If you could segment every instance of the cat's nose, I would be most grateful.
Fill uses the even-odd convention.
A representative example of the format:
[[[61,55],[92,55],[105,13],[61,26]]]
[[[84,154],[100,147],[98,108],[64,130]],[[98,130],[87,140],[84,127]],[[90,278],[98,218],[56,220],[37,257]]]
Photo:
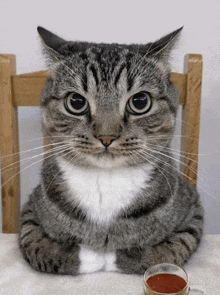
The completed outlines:
[[[106,135],[108,136],[99,136],[98,138],[105,147],[107,147],[111,144],[113,140],[117,139],[117,136],[110,136]]]

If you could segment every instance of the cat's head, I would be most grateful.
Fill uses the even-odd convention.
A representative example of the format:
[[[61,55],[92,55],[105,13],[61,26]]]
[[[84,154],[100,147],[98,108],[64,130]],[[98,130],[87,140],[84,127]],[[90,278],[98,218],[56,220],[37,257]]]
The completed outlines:
[[[145,45],[101,44],[82,42],[68,42],[39,26],[38,30],[43,42],[43,49],[48,63],[50,76],[43,90],[41,102],[42,109],[43,127],[58,156],[62,157],[79,165],[88,165],[102,167],[109,167],[140,164],[144,162],[155,163],[155,150],[160,150],[169,145],[175,125],[175,118],[178,105],[178,93],[169,79],[170,73],[169,56],[182,28],[154,42]]]

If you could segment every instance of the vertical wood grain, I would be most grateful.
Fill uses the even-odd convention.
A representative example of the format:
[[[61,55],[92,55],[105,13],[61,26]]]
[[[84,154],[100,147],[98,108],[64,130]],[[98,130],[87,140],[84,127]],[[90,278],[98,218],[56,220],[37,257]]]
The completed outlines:
[[[45,134],[43,140],[44,148],[44,152],[46,152],[44,156],[48,156],[48,153],[47,153],[50,149],[49,145],[49,141],[45,136]]]
[[[184,154],[181,160],[185,163],[181,167],[184,174],[183,179],[196,187],[197,178],[198,162],[199,142],[200,120],[201,89],[202,81],[202,56],[197,54],[190,54],[185,57],[185,72],[187,76],[186,79],[186,92],[185,105],[183,106],[182,117],[182,131],[181,150]]]
[[[2,171],[1,176],[2,180],[2,210],[3,208],[2,217],[3,233],[13,233],[18,232],[19,228],[20,197],[19,176],[19,163],[15,164],[19,159],[18,152],[19,151],[18,144],[18,129],[17,112],[15,108],[13,107],[12,78],[16,71],[15,66],[15,55],[0,55],[0,140],[1,162]]]

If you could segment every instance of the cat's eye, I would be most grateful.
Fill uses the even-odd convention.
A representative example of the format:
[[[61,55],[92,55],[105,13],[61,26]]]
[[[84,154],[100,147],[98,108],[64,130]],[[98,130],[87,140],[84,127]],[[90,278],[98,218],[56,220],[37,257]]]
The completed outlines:
[[[69,94],[67,98],[66,98],[64,103],[66,110],[70,113],[74,115],[84,115],[89,109],[89,104],[87,100],[81,95],[77,93],[73,93]]]
[[[142,91],[142,92],[137,93],[131,97],[130,98],[127,103],[126,110],[131,114],[136,115],[140,115],[145,113],[149,111],[152,105],[152,100],[150,94],[146,92]]]

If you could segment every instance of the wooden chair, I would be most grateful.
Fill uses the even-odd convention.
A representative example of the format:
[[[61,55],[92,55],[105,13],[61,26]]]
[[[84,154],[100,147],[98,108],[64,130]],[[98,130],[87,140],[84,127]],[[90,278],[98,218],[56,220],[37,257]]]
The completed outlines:
[[[3,233],[17,233],[19,229],[20,195],[19,182],[19,165],[12,165],[13,169],[4,169],[6,166],[19,161],[18,128],[17,107],[22,106],[39,106],[41,90],[46,80],[48,75],[46,71],[42,71],[28,74],[16,75],[15,62],[15,55],[0,55],[0,152],[0,156],[8,161],[2,161],[1,165],[2,171],[1,175],[2,191],[2,207],[3,211],[2,216]],[[185,67],[184,74],[176,73],[171,73],[171,79],[177,87],[179,95],[179,101],[182,106],[182,120],[186,123],[182,123],[181,152],[183,152],[182,162],[186,165],[182,165],[182,170],[186,181],[196,186],[197,174],[198,151],[200,120],[200,104],[201,92],[202,70],[202,55],[190,54],[185,57],[184,63]],[[13,156],[5,157],[5,156],[13,154]]]

